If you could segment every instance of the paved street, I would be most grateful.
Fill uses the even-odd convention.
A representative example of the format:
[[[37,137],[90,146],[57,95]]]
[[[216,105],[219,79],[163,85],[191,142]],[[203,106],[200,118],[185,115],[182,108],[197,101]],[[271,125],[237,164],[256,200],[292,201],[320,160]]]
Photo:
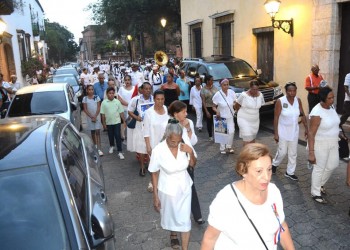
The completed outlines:
[[[299,178],[298,183],[284,177],[284,173],[286,169],[286,160],[281,164],[272,180],[281,190],[284,202],[287,223],[289,224],[296,249],[350,249],[350,239],[348,235],[350,231],[349,215],[348,215],[350,203],[349,188],[345,186],[346,164],[343,160],[325,187],[328,192],[327,199],[330,204],[324,205],[315,202],[311,199],[310,190],[311,171],[307,167],[307,153],[304,145],[298,145],[298,163],[296,174]],[[108,155],[107,133],[103,131],[102,138],[105,155],[102,159],[106,183],[106,191],[109,201],[109,207],[115,223],[115,236],[117,249],[142,249],[146,250],[155,249],[170,249],[169,233],[163,230],[160,226],[159,214],[154,211],[152,201],[152,194],[146,190],[150,176],[143,178],[138,175],[138,164],[134,153],[125,152],[125,161],[119,160],[116,153]],[[236,131],[235,155],[220,155],[219,146],[211,142],[206,142],[207,134],[204,130],[202,133],[197,133],[199,141],[195,148],[198,154],[198,160],[195,175],[195,182],[205,221],[208,215],[209,206],[219,190],[232,181],[239,179],[234,170],[234,164],[242,144]],[[207,224],[199,226],[193,221],[190,242],[190,249],[195,250],[200,248],[200,243]],[[276,145],[269,129],[261,129],[256,140],[269,146],[273,156],[276,150]],[[261,124],[272,124],[265,120]]]

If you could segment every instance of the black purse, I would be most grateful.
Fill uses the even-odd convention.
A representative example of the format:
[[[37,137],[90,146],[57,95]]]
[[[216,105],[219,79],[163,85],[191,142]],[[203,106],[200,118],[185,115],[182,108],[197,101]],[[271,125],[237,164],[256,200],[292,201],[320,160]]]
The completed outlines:
[[[128,128],[133,129],[136,127],[136,119],[135,119],[130,116],[128,116],[128,118],[126,120],[126,124]],[[133,114],[137,116],[139,115],[139,112],[137,110],[138,100],[140,99],[137,99],[136,106],[134,111]]]
[[[341,137],[339,137],[339,143],[338,141],[339,149],[339,157],[341,158],[345,158],[349,157],[349,150],[348,139],[345,135],[343,128],[341,127],[342,132],[343,136]]]

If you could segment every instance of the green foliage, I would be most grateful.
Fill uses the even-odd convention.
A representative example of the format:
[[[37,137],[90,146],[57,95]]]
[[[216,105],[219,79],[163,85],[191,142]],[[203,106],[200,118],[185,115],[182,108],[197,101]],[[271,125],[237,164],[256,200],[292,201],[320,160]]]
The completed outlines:
[[[167,21],[166,27],[168,32],[175,32],[176,30],[180,30],[181,25],[180,8],[180,0],[127,0],[129,1],[121,0],[102,0],[97,3],[92,4],[88,7],[94,12],[93,20],[100,24],[104,24],[115,32],[116,36],[120,36],[122,34],[130,34],[134,35],[143,32],[153,36],[157,35],[163,28],[161,27],[160,20],[164,17]]]
[[[21,64],[22,75],[24,76],[28,75],[31,77],[36,74],[37,69],[38,70],[42,70],[43,69],[43,65],[41,61],[37,58],[36,57],[34,58],[35,57],[31,58],[27,61],[23,61]]]
[[[45,20],[45,27],[47,39],[46,39],[49,49],[48,53],[49,53],[49,60],[59,63],[63,63],[61,62],[76,60],[76,55],[79,51],[79,47],[74,40],[74,35],[70,32],[63,26],[55,22],[49,22],[49,20]]]

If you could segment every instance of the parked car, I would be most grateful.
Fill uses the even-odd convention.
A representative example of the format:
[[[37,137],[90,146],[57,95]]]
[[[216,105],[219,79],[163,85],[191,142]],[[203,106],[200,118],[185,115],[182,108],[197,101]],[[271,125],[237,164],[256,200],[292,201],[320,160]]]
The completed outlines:
[[[82,91],[82,89],[78,79],[77,78],[74,74],[60,74],[58,75],[52,75],[48,77],[47,76],[46,83],[68,83],[73,89],[75,94],[79,93],[81,95],[82,93],[78,91]]]
[[[81,130],[81,117],[80,106],[78,102],[78,96],[74,92],[72,87],[67,83],[58,83],[54,84],[48,83],[46,84],[41,84],[28,86],[18,90],[9,107],[7,112],[6,117],[30,116],[35,115],[56,114],[61,116],[72,122],[76,128]]]
[[[76,76],[79,81],[79,74],[77,70],[73,67],[61,67],[63,68],[59,68],[55,71],[54,75],[70,74],[72,74]]]
[[[2,249],[34,249],[38,250],[85,249],[115,249],[113,221],[107,207],[107,199],[105,194],[101,161],[92,141],[81,135],[70,122],[60,116],[26,116],[28,117],[8,118],[0,121],[0,199],[3,204],[0,211],[0,244]]]
[[[233,57],[215,56],[207,58],[185,58],[182,62],[181,67],[185,72],[188,79],[193,83],[195,74],[199,74],[203,78],[207,75],[212,75],[214,80],[214,85],[220,89],[220,81],[225,78],[229,79],[230,88],[234,90],[237,95],[249,89],[249,81],[256,80],[259,82],[259,91],[264,94],[265,104],[261,109],[261,111],[273,109],[277,99],[283,96],[282,89],[277,83],[273,82],[266,83],[259,78],[258,72],[253,69],[250,64],[245,61],[245,60]]]

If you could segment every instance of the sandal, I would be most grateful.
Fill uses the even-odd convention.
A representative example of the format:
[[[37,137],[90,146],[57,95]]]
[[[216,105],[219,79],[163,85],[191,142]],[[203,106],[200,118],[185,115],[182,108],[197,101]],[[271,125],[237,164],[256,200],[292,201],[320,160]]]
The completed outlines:
[[[170,234],[171,243],[171,247],[174,249],[178,249],[180,248],[180,244],[178,238],[177,239],[177,234]]]
[[[312,196],[313,200],[314,200],[319,203],[324,204],[328,203],[327,202],[322,196]]]

